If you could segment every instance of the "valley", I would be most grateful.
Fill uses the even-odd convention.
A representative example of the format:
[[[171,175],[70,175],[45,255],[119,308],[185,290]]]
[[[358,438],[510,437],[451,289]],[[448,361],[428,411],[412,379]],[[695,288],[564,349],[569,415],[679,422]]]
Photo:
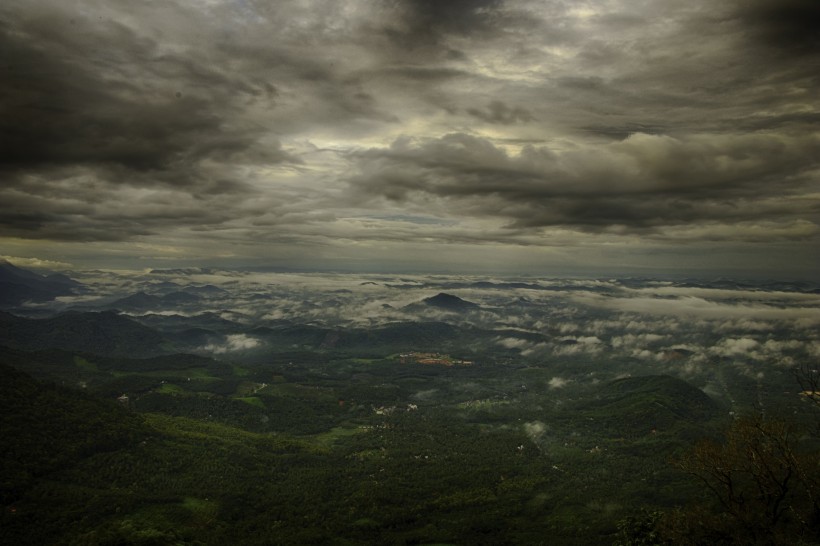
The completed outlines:
[[[816,409],[793,373],[798,362],[812,359],[819,344],[811,321],[818,316],[818,297],[814,291],[708,288],[650,281],[497,281],[282,275],[257,276],[208,272],[177,274],[77,274],[84,287],[78,297],[8,307],[1,317],[3,453],[3,544],[584,544],[617,543],[627,521],[644,513],[671,513],[712,502],[700,482],[676,464],[703,439],[718,439],[737,417],[765,412],[770,419],[783,418],[804,430],[801,451],[816,450]],[[713,304],[706,315],[673,309],[692,302],[692,291]],[[737,317],[738,300],[757,319]],[[458,294],[429,296],[434,284]],[[155,295],[131,299],[125,292]]]

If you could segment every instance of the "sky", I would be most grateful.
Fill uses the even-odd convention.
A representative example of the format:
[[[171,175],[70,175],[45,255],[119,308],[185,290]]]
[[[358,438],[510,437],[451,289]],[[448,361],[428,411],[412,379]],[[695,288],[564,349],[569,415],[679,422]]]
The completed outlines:
[[[22,264],[70,268],[248,267],[355,271],[512,273],[537,275],[639,273],[814,278],[820,267],[820,3],[813,0],[586,0],[280,0],[275,2],[247,0],[3,0],[0,15],[0,256]]]

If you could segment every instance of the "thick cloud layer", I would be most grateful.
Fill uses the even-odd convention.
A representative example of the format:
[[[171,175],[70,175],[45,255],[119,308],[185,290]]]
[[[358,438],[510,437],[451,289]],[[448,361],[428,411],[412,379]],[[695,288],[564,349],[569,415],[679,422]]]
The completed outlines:
[[[92,265],[151,265],[157,262],[372,269],[491,269],[497,266],[537,272],[557,265],[587,269],[699,267],[808,275],[818,267],[820,146],[818,6],[809,0],[706,2],[537,2],[532,0],[224,2],[165,2],[10,0],[0,8],[0,254]],[[703,256],[731,256],[730,264]]]
[[[786,231],[775,229],[749,235],[753,237],[816,236],[816,224],[805,219],[816,217],[816,202],[801,199],[820,157],[820,138],[788,139],[775,135],[697,136],[681,139],[665,136],[634,134],[619,142],[558,152],[542,147],[526,146],[514,157],[487,140],[458,132],[421,144],[399,141],[388,149],[372,150],[361,155],[362,172],[352,182],[361,188],[363,196],[380,196],[396,202],[420,201],[423,207],[431,196],[448,200],[447,206],[480,216],[498,216],[510,220],[510,227],[570,226],[583,230],[642,231],[666,237],[663,227],[695,224],[719,227],[764,219],[793,228]],[[793,179],[784,178],[783,173],[789,170]],[[712,236],[723,238],[718,228]],[[777,186],[777,193],[766,190]]]

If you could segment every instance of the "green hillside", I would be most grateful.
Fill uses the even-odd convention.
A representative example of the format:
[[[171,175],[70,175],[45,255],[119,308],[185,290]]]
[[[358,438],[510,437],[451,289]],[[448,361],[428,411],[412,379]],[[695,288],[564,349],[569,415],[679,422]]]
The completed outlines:
[[[602,387],[596,398],[579,404],[585,418],[592,420],[612,437],[621,436],[633,437],[654,433],[682,432],[687,429],[695,427],[720,416],[721,412],[720,406],[701,390],[683,380],[669,376],[640,376],[616,380]]]
[[[0,420],[4,438],[0,449],[0,463],[2,467],[2,504],[13,504],[36,480],[45,478],[93,455],[130,449],[149,434],[150,430],[140,417],[127,411],[115,402],[101,401],[80,392],[36,381],[29,376],[4,364],[0,364]]]
[[[126,317],[110,311],[104,312],[67,312],[51,318],[39,319],[29,319],[6,313],[0,313],[0,345],[26,350],[55,349],[88,352],[104,356],[146,357],[166,353],[168,342],[161,334]]]

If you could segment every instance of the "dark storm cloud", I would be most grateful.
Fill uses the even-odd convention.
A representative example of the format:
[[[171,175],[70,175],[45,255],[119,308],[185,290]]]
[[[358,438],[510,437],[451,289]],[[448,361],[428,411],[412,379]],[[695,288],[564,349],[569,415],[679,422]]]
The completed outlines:
[[[99,17],[36,3],[30,13],[13,4],[0,11],[0,64],[4,71],[0,84],[0,170],[4,180],[0,210],[7,235],[74,240],[117,240],[153,233],[165,226],[222,221],[222,215],[183,201],[219,198],[225,203],[252,190],[225,167],[229,164],[267,164],[292,161],[275,139],[266,138],[268,130],[241,115],[251,105],[274,108],[277,91],[272,83],[259,75],[242,73],[170,51],[166,44],[102,12]],[[134,198],[128,211],[120,209],[131,188],[164,188],[168,193],[162,198]],[[107,208],[119,210],[116,218],[105,217]],[[13,214],[17,210],[38,210],[37,214]]]
[[[494,41],[505,35],[510,25],[517,25],[527,19],[507,8],[503,0],[455,0],[451,1],[421,0],[376,0],[373,5],[384,10],[386,15],[380,20],[369,25],[371,35],[362,34],[363,39],[371,40],[379,48],[373,51],[381,56],[385,65],[421,65],[428,68],[430,63],[470,62],[470,53],[462,49],[463,41],[485,40]]]
[[[248,100],[272,100],[276,90],[268,83],[232,78],[193,61],[161,53],[159,44],[114,21],[81,20],[73,22],[53,14],[49,19],[17,22],[3,21],[0,46],[6,71],[2,85],[2,114],[0,118],[4,163],[7,168],[25,168],[32,165],[111,164],[139,171],[172,171],[175,165],[189,164],[214,155],[227,157],[249,151],[259,136],[258,127],[230,127],[230,117],[238,112],[239,103]]]
[[[124,0],[8,0],[0,5],[0,224],[3,236],[46,241],[121,241],[173,249],[166,252],[240,252],[320,260],[336,256],[403,255],[408,244],[421,256],[443,256],[442,244],[463,245],[480,257],[484,243],[512,252],[505,244],[551,247],[607,243],[642,246],[644,239],[663,242],[787,240],[816,242],[820,221],[816,189],[820,152],[816,23],[817,3],[792,0],[630,2],[625,0],[580,2],[516,0],[282,0],[132,2]]]
[[[201,183],[197,192],[136,187],[125,184],[113,184],[98,180],[101,172],[75,168],[71,169],[51,169],[36,177],[26,174],[16,186],[0,190],[0,224],[4,235],[30,239],[91,242],[98,241],[126,241],[138,236],[161,235],[181,226],[216,225],[230,221],[233,217],[229,209],[250,190],[231,188],[232,182],[213,181],[213,191],[210,183]],[[220,206],[207,206],[213,201],[209,191],[215,192]],[[111,171],[112,178],[127,177],[129,172],[122,171],[117,174]]]
[[[401,0],[390,4],[397,7],[399,11],[403,16],[403,24],[405,32],[404,39],[426,38],[436,40],[439,34],[447,34],[451,33],[463,35],[492,31],[494,18],[497,8],[503,4],[502,0],[455,0],[444,2],[433,0]]]
[[[535,230],[547,227],[563,227],[592,233],[639,234],[668,238],[670,228],[684,228],[701,240],[786,238],[803,239],[816,237],[819,212],[816,198],[801,199],[815,184],[820,144],[817,131],[815,95],[820,81],[804,57],[814,53],[817,3],[760,1],[706,9],[683,9],[683,4],[637,10],[627,2],[620,12],[593,11],[584,19],[572,16],[570,7],[545,2],[531,39],[574,59],[573,65],[554,64],[549,79],[529,96],[528,108],[520,111],[496,98],[485,108],[465,108],[467,115],[493,125],[515,125],[538,120],[561,128],[619,140],[603,146],[577,142],[565,149],[527,146],[516,154],[494,144],[504,142],[456,132],[440,138],[400,139],[390,148],[372,149],[357,156],[359,172],[350,179],[357,196],[379,196],[390,202],[423,209],[432,206],[470,216],[501,218],[509,228]],[[495,17],[498,32],[506,4],[481,13]]]
[[[636,133],[649,134],[662,134],[666,131],[664,126],[655,126],[639,123],[626,123],[622,125],[594,125],[582,128],[593,134],[601,135],[610,138],[622,140]]]
[[[758,118],[774,122],[796,112],[810,115],[820,80],[815,69],[817,51],[808,46],[818,34],[802,30],[812,24],[805,21],[817,18],[805,2],[746,1],[700,7],[677,2],[642,5],[626,2],[611,11],[603,9],[585,20],[585,31],[581,32],[578,19],[570,19],[565,26],[567,30],[558,44],[572,52],[572,64],[550,77],[555,89],[544,100],[553,106],[551,119],[571,127],[614,127],[635,125],[653,128],[662,126],[670,134],[701,132],[738,132]],[[778,45],[771,37],[779,34],[785,39],[792,34],[795,43]],[[781,11],[787,14],[769,19],[767,14]],[[800,12],[807,17],[803,20],[787,15]],[[550,21],[544,21],[545,33]],[[615,131],[628,134],[635,131]]]
[[[387,76],[399,79],[414,80],[426,84],[446,81],[461,77],[468,77],[470,74],[466,72],[449,68],[441,68],[418,66],[393,66],[380,69],[377,74],[380,76]]]
[[[447,201],[449,208],[466,214],[504,218],[512,228],[533,228],[561,226],[590,231],[659,233],[659,228],[704,222],[737,224],[766,218],[778,221],[816,220],[820,211],[814,200],[800,201],[801,192],[820,163],[820,139],[813,137],[789,140],[770,135],[730,138],[694,137],[683,140],[637,133],[626,140],[600,147],[556,153],[545,148],[525,147],[519,155],[510,155],[487,140],[463,134],[452,134],[417,145],[403,139],[387,150],[371,150],[360,155],[360,173],[350,181],[364,195],[378,195],[395,202],[424,202],[432,196]],[[794,236],[812,235],[798,230]]]
[[[820,51],[820,3],[814,0],[750,0],[752,1],[738,3],[737,7],[740,20],[749,27],[751,38],[758,40],[787,56],[817,55]]]
[[[485,109],[470,108],[466,111],[471,115],[479,119],[488,123],[495,124],[509,125],[517,123],[524,123],[536,120],[527,109],[518,106],[512,107],[499,100],[492,100]]]

